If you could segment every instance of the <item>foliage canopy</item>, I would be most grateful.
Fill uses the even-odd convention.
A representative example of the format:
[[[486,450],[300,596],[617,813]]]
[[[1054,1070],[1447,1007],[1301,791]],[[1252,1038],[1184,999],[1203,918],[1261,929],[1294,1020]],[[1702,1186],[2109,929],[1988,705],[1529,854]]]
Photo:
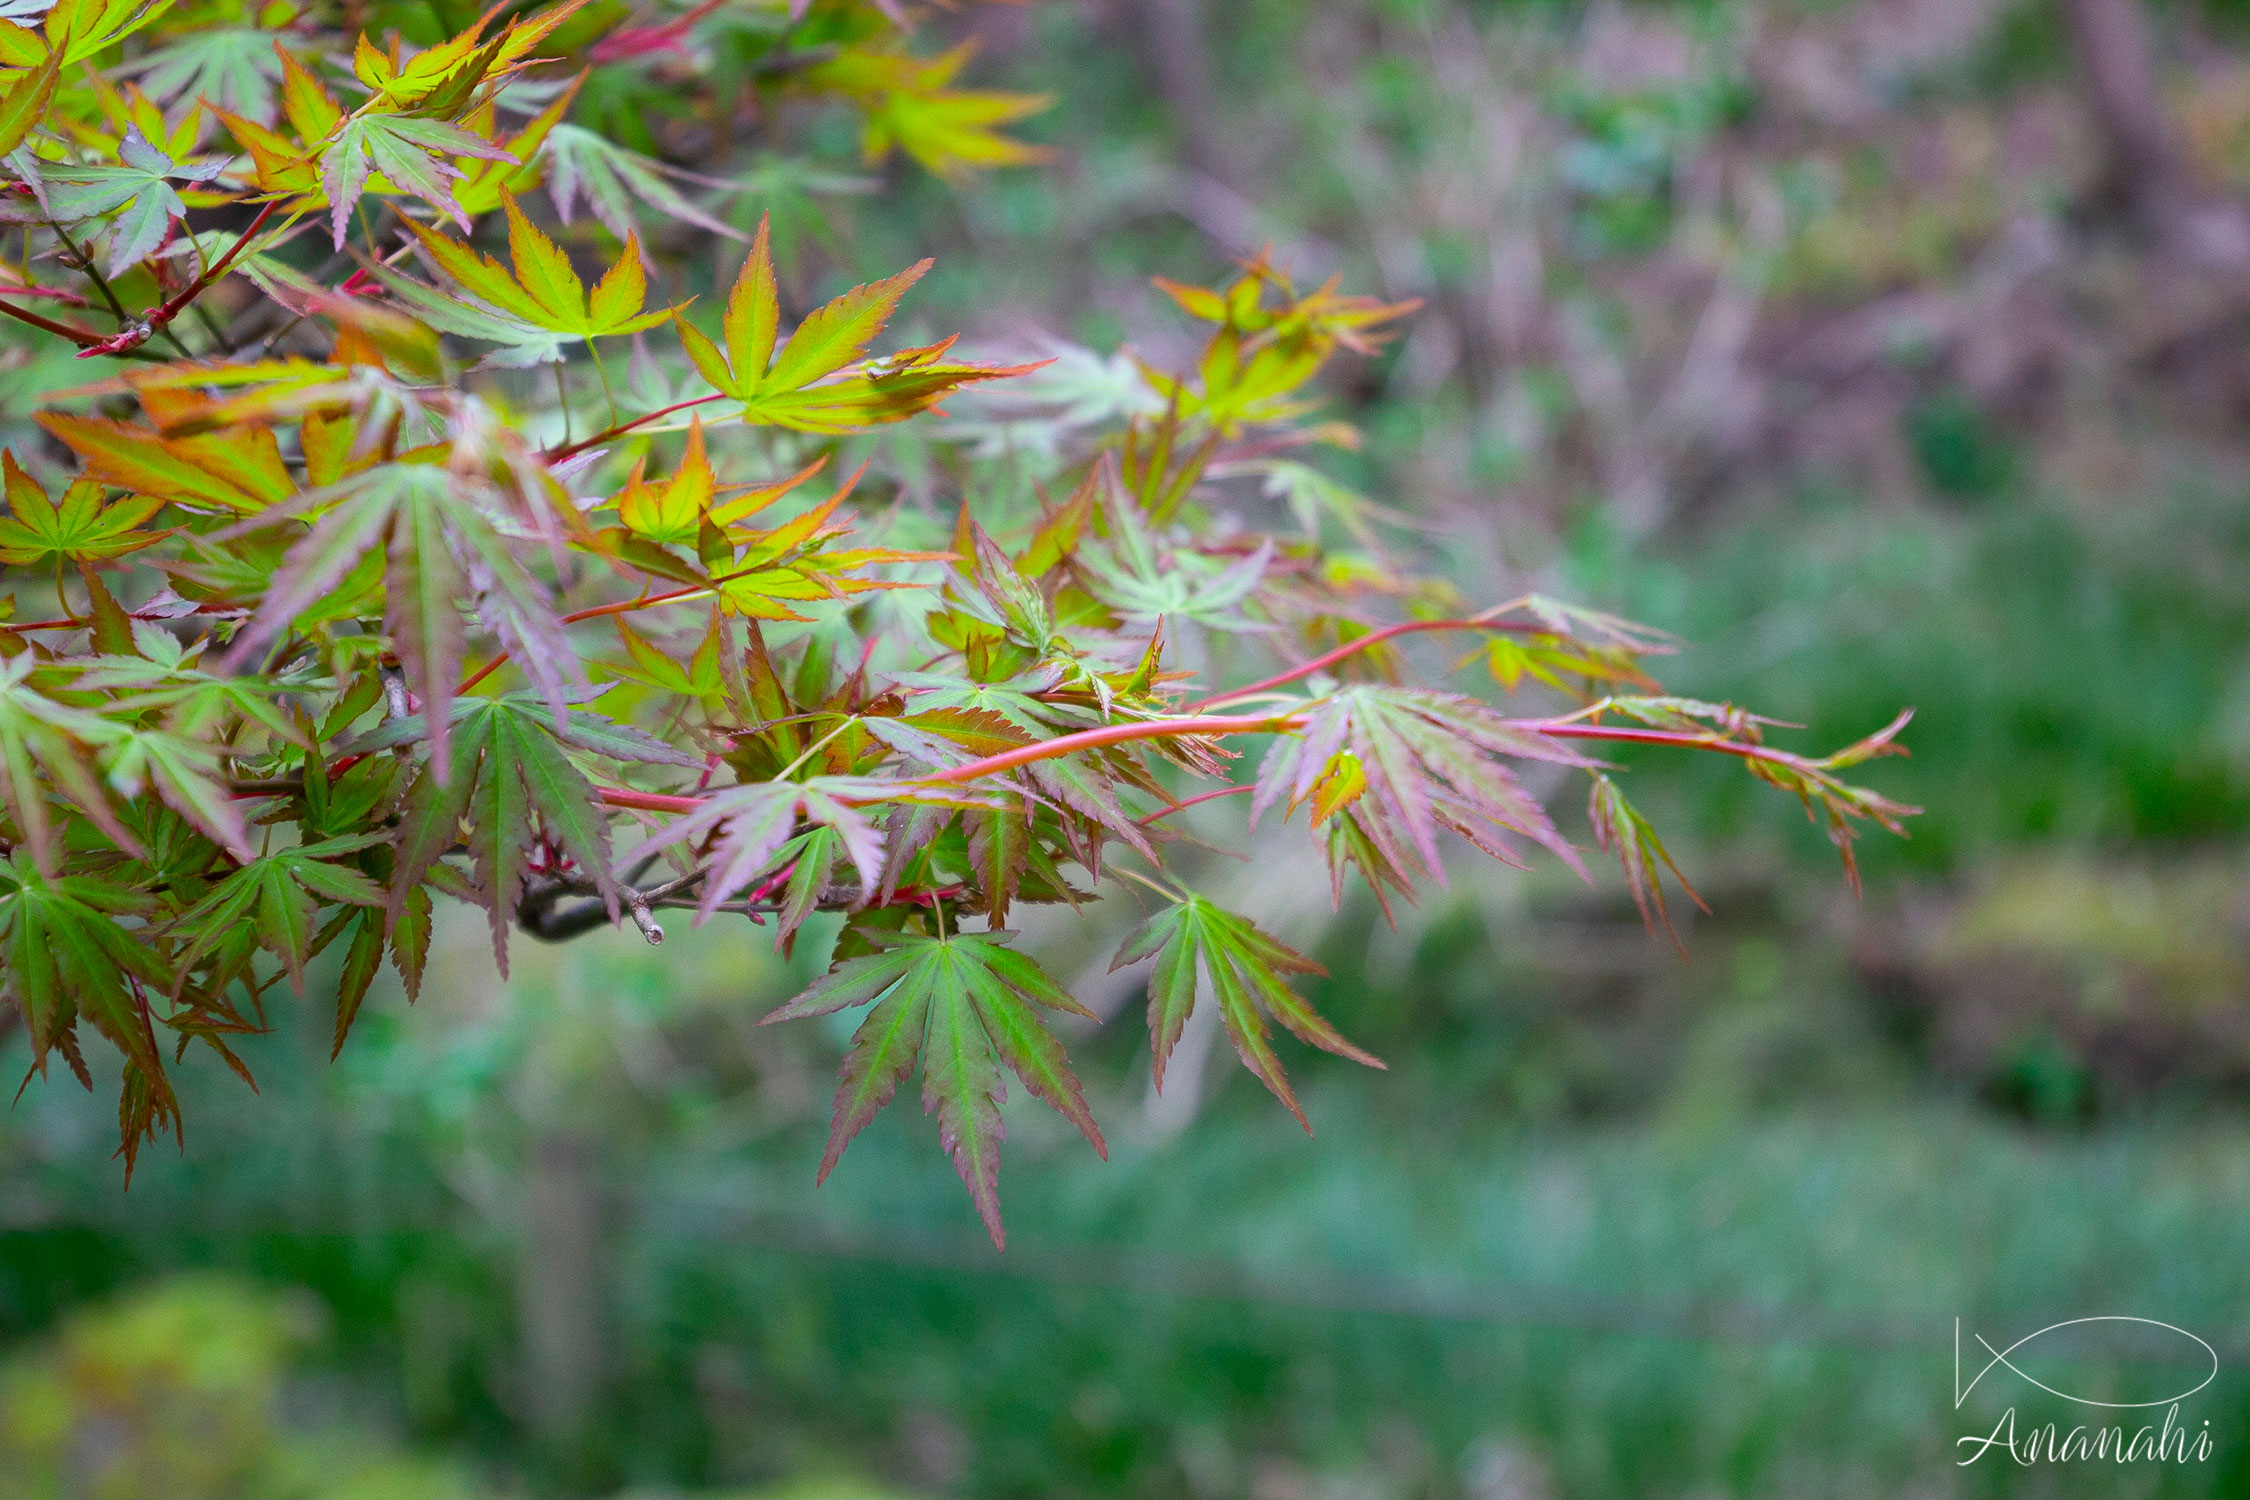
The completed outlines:
[[[88,377],[46,400],[36,438],[7,454],[0,554],[14,589],[0,637],[0,964],[37,1056],[86,1078],[87,1025],[123,1055],[122,1153],[180,1122],[167,1068],[199,1043],[242,1072],[228,1039],[260,1027],[268,994],[340,951],[336,1048],[386,963],[416,992],[438,897],[483,907],[503,970],[513,930],[552,940],[628,920],[656,942],[666,909],[761,923],[788,945],[816,911],[844,914],[830,971],[770,1020],[867,1008],[843,1064],[827,1166],[910,1076],[997,1242],[1000,1105],[1012,1076],[1103,1145],[1049,1016],[1086,1011],[1009,938],[1016,906],[1098,900],[1105,878],[1147,909],[1116,963],[1146,963],[1156,1074],[1197,1004],[1214,1004],[1240,1057],[1301,1120],[1272,1031],[1372,1064],[1289,987],[1312,963],[1179,878],[1177,813],[1201,800],[1246,793],[1248,817],[1304,815],[1339,896],[1353,871],[1388,905],[1444,878],[1443,834],[1513,864],[1533,845],[1579,863],[1533,785],[1585,775],[1593,840],[1616,856],[1650,919],[1664,922],[1671,858],[1589,745],[1627,741],[1726,754],[1805,803],[1846,856],[1864,821],[1898,831],[1912,810],[1840,778],[1896,746],[1899,721],[1823,758],[1773,748],[1758,715],[1663,694],[1648,669],[1672,644],[1650,630],[1534,595],[1479,609],[1423,575],[1380,511],[1321,471],[1350,428],[1318,419],[1317,377],[1337,355],[1368,356],[1413,308],[1298,284],[1263,256],[1216,288],[1157,282],[1209,335],[1192,368],[1162,371],[1065,347],[1044,362],[991,362],[889,333],[926,262],[820,301],[789,296],[778,227],[739,199],[794,159],[706,178],[636,149],[635,108],[658,96],[715,132],[748,117],[783,131],[819,107],[853,113],[871,163],[895,151],[942,175],[1038,160],[1005,130],[1042,100],[956,86],[967,51],[935,52],[892,0],[746,0],[631,12],[614,0],[496,8],[436,36],[427,7],[215,0],[57,0],[0,18],[0,215],[10,229],[0,308]],[[1474,643],[1465,659],[1503,697],[1531,685],[1577,704],[1531,715],[1412,678],[1403,638],[1438,631]],[[740,272],[698,297],[697,277],[731,241]]]

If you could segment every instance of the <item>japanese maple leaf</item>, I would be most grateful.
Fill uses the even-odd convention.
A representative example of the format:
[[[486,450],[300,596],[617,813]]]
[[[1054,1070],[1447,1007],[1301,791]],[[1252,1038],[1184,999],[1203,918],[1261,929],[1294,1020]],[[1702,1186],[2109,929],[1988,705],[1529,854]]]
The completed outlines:
[[[275,88],[282,74],[271,31],[249,27],[224,27],[188,34],[117,69],[118,74],[137,77],[148,96],[162,105],[186,98],[228,109],[264,122],[272,119]]]
[[[827,1014],[874,1002],[841,1066],[830,1137],[819,1175],[824,1180],[854,1136],[889,1101],[919,1060],[922,1067],[924,1112],[938,1115],[941,1144],[951,1156],[997,1247],[1005,1244],[997,1196],[999,1148],[1005,1133],[998,1109],[1006,1094],[1005,1072],[1013,1072],[1030,1091],[1070,1119],[1106,1159],[1106,1147],[1063,1049],[1038,1017],[1038,1008],[1092,1017],[1032,961],[1004,946],[1011,933],[907,936],[871,954],[845,960],[760,1024]]]
[[[145,140],[136,129],[128,133],[117,150],[122,166],[92,165],[43,168],[46,207],[59,222],[74,223],[115,214],[107,266],[109,276],[120,276],[161,246],[174,222],[185,217],[187,209],[171,180],[201,185],[220,175],[227,167],[224,161],[178,162]]]
[[[0,863],[0,988],[21,1010],[28,1029],[35,1069],[43,1069],[49,1050],[60,1050],[81,1078],[88,1077],[76,1037],[78,1020],[87,1019],[125,1055],[128,1079],[122,1149],[130,1168],[141,1135],[177,1112],[139,990],[164,986],[169,977],[156,949],[113,919],[121,914],[140,914],[148,908],[148,897],[88,876],[51,876],[40,870],[20,847]]]
[[[496,960],[506,974],[508,937],[518,902],[545,846],[559,849],[595,886],[615,916],[620,895],[610,861],[607,815],[570,751],[641,763],[693,766],[701,762],[632,728],[573,707],[558,719],[536,695],[521,693],[497,697],[455,697],[442,715],[427,712],[389,721],[347,745],[352,754],[420,741],[431,749],[408,789],[400,810],[390,900],[393,916],[405,912],[421,884],[443,857],[465,842],[476,885],[486,896]]]
[[[786,847],[797,837],[800,822],[833,832],[837,842],[833,852],[845,856],[857,874],[864,896],[871,897],[883,866],[882,834],[858,811],[855,802],[894,793],[895,787],[858,778],[817,777],[805,782],[778,780],[740,785],[712,794],[694,811],[646,839],[625,856],[626,863],[635,863],[668,847],[705,834],[714,835],[705,863],[707,874],[696,922],[708,921],[729,898],[780,864]]]
[[[346,119],[334,139],[325,146],[320,181],[329,203],[333,243],[339,249],[345,243],[351,212],[365,191],[371,174],[379,172],[398,191],[420,198],[467,229],[471,220],[452,195],[452,184],[464,175],[450,158],[462,156],[512,162],[514,158],[505,150],[446,121],[389,113],[359,113]]]
[[[293,542],[261,605],[232,641],[220,671],[242,671],[309,606],[337,585],[374,547],[383,550],[385,628],[410,689],[430,713],[435,775],[442,784],[450,764],[444,748],[451,720],[447,707],[460,673],[467,634],[458,601],[474,593],[479,615],[537,683],[558,724],[564,719],[571,689],[583,684],[581,668],[544,588],[525,567],[520,521],[507,519],[492,487],[435,465],[395,462],[364,470],[218,534],[221,541],[318,513],[318,519]]]
[[[450,158],[479,158],[516,164],[522,158],[450,120],[477,117],[500,83],[533,60],[534,49],[586,1],[568,0],[533,16],[518,18],[488,42],[482,32],[499,11],[496,7],[442,42],[407,57],[378,49],[362,34],[353,55],[353,73],[376,97],[344,119],[333,137],[305,130],[306,141],[324,140],[321,183],[329,203],[334,244],[343,246],[350,211],[366,188],[371,172],[379,172],[395,190],[419,197],[467,229],[470,210],[456,199],[454,185],[468,174]],[[285,82],[285,107],[294,91],[311,103],[318,86],[296,90],[294,77]],[[300,109],[290,109],[291,118],[303,129]]]
[[[1024,373],[1044,362],[1006,368],[945,362],[952,340],[863,362],[865,349],[886,324],[902,296],[933,264],[927,259],[894,276],[849,290],[809,314],[786,341],[780,340],[778,290],[770,254],[770,216],[761,221],[752,249],[730,294],[721,325],[725,350],[683,319],[679,326],[685,349],[700,374],[718,390],[742,402],[746,422],[823,433],[843,433],[895,422],[935,407],[945,394],[963,384]]]
[[[385,905],[385,892],[356,867],[330,861],[382,841],[381,834],[361,834],[288,848],[243,864],[178,919],[174,934],[187,940],[176,965],[182,973],[225,938],[247,927],[258,944],[282,960],[293,991],[303,994],[305,967],[314,949],[318,901],[374,908]]]
[[[1224,1026],[1240,1057],[1310,1133],[1311,1128],[1288,1083],[1269,1039],[1269,1015],[1306,1043],[1379,1069],[1385,1064],[1345,1039],[1303,999],[1289,989],[1284,975],[1325,973],[1321,966],[1273,939],[1245,918],[1224,910],[1200,895],[1190,894],[1142,923],[1119,947],[1111,971],[1154,956],[1157,960],[1148,987],[1153,1080],[1161,1091],[1167,1061],[1202,991],[1219,1005]]]
[[[655,325],[674,313],[672,307],[644,313],[647,279],[636,238],[628,238],[621,258],[606,271],[589,293],[564,252],[523,214],[512,195],[500,195],[508,222],[512,270],[463,244],[417,224],[411,226],[432,262],[467,293],[466,297],[451,296],[378,266],[374,271],[399,300],[438,329],[507,346],[492,358],[494,363],[524,365],[558,361],[563,343],[630,334]]]
[[[42,567],[62,563],[85,564],[117,558],[160,540],[162,534],[137,529],[164,506],[163,499],[138,496],[104,505],[104,485],[88,477],[70,484],[59,506],[16,463],[12,453],[0,449],[0,462],[9,514],[0,518],[0,563],[21,567]]]
[[[46,875],[61,872],[61,847],[49,800],[50,790],[56,791],[123,849],[136,850],[140,847],[114,816],[94,765],[92,751],[113,748],[126,731],[116,722],[48,696],[46,685],[33,679],[40,662],[27,651],[0,665],[0,799],[25,837],[17,857],[28,854]]]
[[[972,54],[974,44],[963,44],[935,58],[921,58],[907,52],[847,47],[809,71],[808,80],[858,99],[866,113],[862,145],[867,160],[880,160],[895,145],[940,176],[956,176],[965,169],[1028,164],[1048,159],[1048,151],[999,134],[997,129],[1044,110],[1051,101],[1048,96],[954,88],[950,86]]]
[[[715,476],[708,460],[702,425],[698,418],[691,425],[685,454],[675,474],[661,484],[645,482],[637,470],[617,500],[619,520],[632,536],[660,545],[694,545],[710,511],[715,489]]]
[[[1330,847],[1332,873],[1340,883],[1342,859],[1359,864],[1377,888],[1409,889],[1418,873],[1445,882],[1435,837],[1442,828],[1453,831],[1504,863],[1522,864],[1505,836],[1513,833],[1531,839],[1583,874],[1577,853],[1555,828],[1537,799],[1522,787],[1504,760],[1541,760],[1584,770],[1590,764],[1572,750],[1510,721],[1479,701],[1435,690],[1358,685],[1341,689],[1310,708],[1302,735],[1282,742],[1260,768],[1252,818],[1285,797],[1289,808],[1310,801],[1316,824],[1335,814]]]
[[[654,161],[585,128],[559,123],[545,136],[537,159],[546,169],[548,193],[562,222],[570,224],[583,196],[585,209],[622,240],[633,234],[636,222],[633,205],[635,199],[663,219],[684,222],[737,241],[743,238],[738,230],[708,213],[673,185],[674,178],[709,187],[734,187],[718,179],[703,177]]]

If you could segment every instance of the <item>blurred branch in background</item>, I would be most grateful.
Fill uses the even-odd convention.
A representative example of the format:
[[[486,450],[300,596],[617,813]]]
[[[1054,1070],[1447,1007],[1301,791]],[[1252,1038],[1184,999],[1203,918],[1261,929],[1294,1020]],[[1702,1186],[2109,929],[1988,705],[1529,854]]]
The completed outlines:
[[[1205,36],[1204,0],[1123,0],[1124,24],[1134,36],[1155,86],[1167,105],[1180,138],[1182,161],[1191,169],[1239,191],[1242,167],[1233,146],[1234,134],[1220,104],[1210,48]]]
[[[2216,265],[2241,267],[2250,262],[2250,217],[2241,204],[2214,199],[2201,182],[2167,110],[2149,29],[2140,0],[2062,0],[2085,83],[2086,102],[2106,156],[2094,201],[2114,205],[2166,253]]]
[[[609,1355],[609,1278],[602,1263],[606,1229],[600,1182],[600,1159],[593,1143],[566,1126],[552,1125],[532,1136],[522,1164],[522,1206],[516,1218],[518,1319],[523,1339],[522,1382],[531,1433],[548,1450],[547,1463],[564,1474],[588,1470],[600,1406],[617,1374]]]

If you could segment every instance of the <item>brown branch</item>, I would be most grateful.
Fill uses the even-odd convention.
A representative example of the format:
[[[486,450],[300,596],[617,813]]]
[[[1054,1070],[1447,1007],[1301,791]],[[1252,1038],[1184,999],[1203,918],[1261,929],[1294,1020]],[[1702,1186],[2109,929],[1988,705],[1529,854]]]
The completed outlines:
[[[2191,152],[2166,111],[2161,80],[2142,0],[2063,0],[2062,10],[2084,84],[2085,101],[2105,156],[2098,195],[2168,250],[2205,263],[2240,266],[2250,255],[2250,226],[2240,206],[2211,195],[2196,182]]]

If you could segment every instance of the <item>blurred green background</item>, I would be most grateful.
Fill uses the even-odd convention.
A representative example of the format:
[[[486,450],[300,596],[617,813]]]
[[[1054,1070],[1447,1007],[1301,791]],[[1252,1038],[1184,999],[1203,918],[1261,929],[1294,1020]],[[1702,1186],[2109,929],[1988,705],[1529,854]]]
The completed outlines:
[[[740,207],[773,211],[808,282],[940,257],[916,316],[994,347],[1129,346],[1160,365],[1190,347],[1145,278],[1205,279],[1265,241],[1301,276],[1428,303],[1403,339],[1332,392],[1368,440],[1328,471],[1406,515],[1473,598],[1538,588],[1678,631],[1677,690],[1749,703],[1834,744],[1915,705],[1911,761],[1884,763],[1874,784],[1927,810],[1909,842],[1870,844],[1854,902],[1820,833],[1732,769],[1630,759],[1634,787],[1712,906],[1683,927],[1686,962],[1643,932],[1621,886],[1478,874],[1391,929],[1361,900],[1333,914],[1283,844],[1226,877],[1228,897],[1329,964],[1319,1004],[1391,1071],[1293,1056],[1317,1141],[1194,1038],[1156,1101],[1136,1016],[1073,1040],[1113,1157],[1098,1163],[1039,1111],[1010,1111],[1007,1254],[995,1255],[911,1109],[878,1120],[825,1188],[812,1187],[843,1030],[752,1028],[826,946],[785,963],[748,929],[678,930],[660,951],[612,933],[532,953],[502,985],[473,921],[443,934],[420,1005],[380,991],[334,1066],[319,992],[242,1048],[262,1093],[208,1067],[186,1069],[187,1150],[150,1152],[123,1193],[103,1093],[35,1079],[0,1121],[0,1497],[670,1495],[1522,1500],[1623,1496],[2245,1496],[2250,1482],[2250,217],[2250,12],[2237,0],[1716,0],[1680,5],[1477,0],[1045,0],[933,18],[981,45],[977,76],[1063,99],[1026,132],[1058,148],[1053,166],[944,185],[898,167],[867,193],[841,121],[823,174],[779,171]],[[2018,1403],[2027,1422],[2086,1418],[2023,1384],[1954,1407],[1953,1327],[2010,1340],[2064,1318],[2161,1318],[2214,1344],[2219,1377],[2181,1410],[2217,1447],[2201,1464],[1955,1467],[1955,1442]],[[2072,1391],[2148,1392],[2184,1368],[2164,1345],[2058,1355]],[[2120,19],[2153,66],[2137,102],[2098,66]],[[1041,941],[1098,976],[1096,935],[1044,918]],[[57,377],[0,350],[0,385]]]

